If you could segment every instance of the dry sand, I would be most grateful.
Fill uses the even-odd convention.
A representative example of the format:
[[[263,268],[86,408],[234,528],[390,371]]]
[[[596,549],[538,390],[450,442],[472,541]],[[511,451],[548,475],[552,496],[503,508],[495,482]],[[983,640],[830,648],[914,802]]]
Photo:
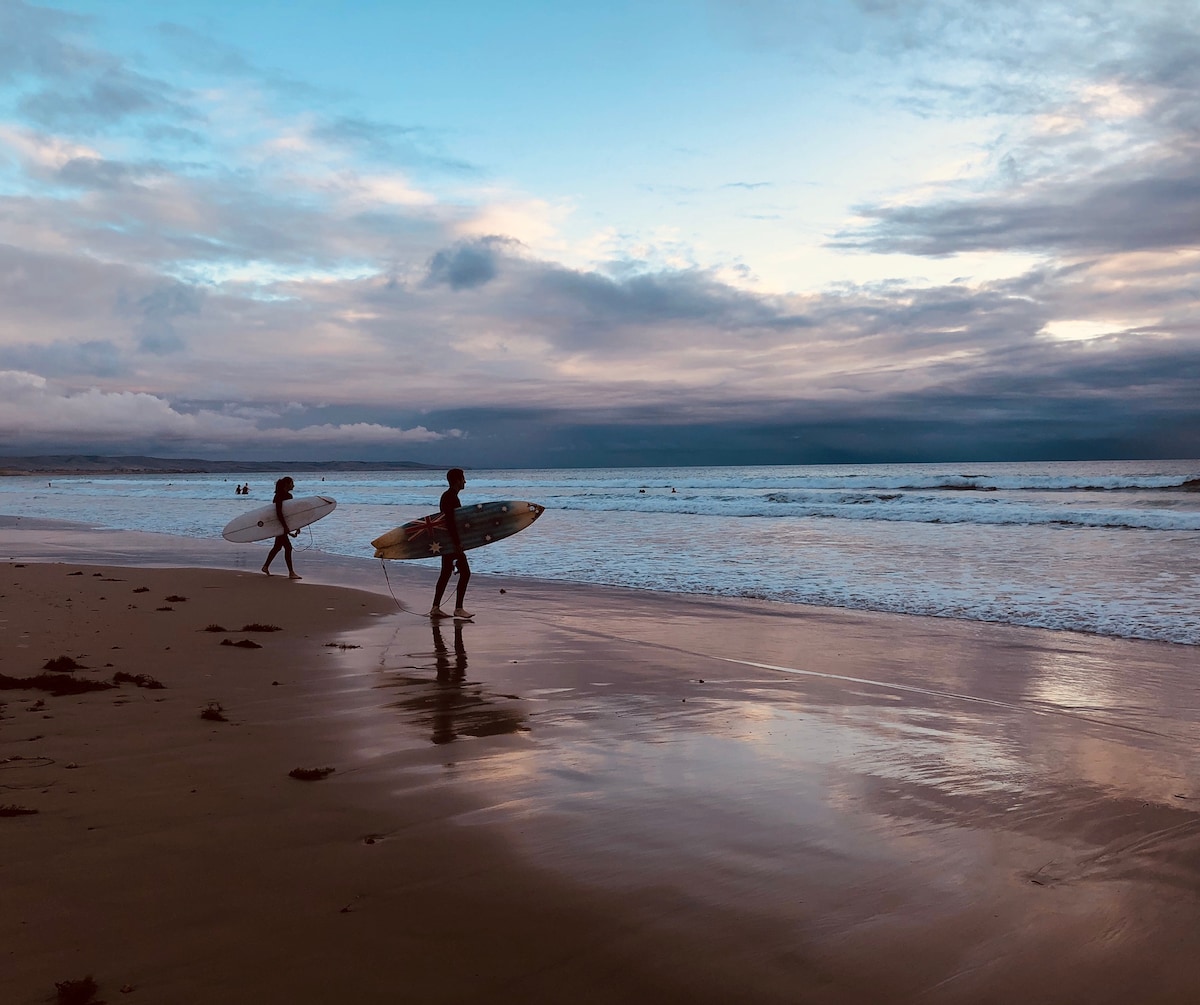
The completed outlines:
[[[0,817],[0,1003],[28,1005],[54,1000],[56,983],[93,975],[102,1001],[158,1004],[435,1002],[1192,1003],[1200,1000],[1200,720],[1195,649],[967,623],[475,578],[469,599],[476,623],[438,626],[398,609],[382,583],[366,591],[317,584],[352,580],[342,565],[298,555],[301,584],[252,572],[16,561],[0,565],[0,675],[29,678],[63,655],[87,667],[58,676],[108,682],[117,671],[161,682],[58,696],[32,689],[0,689],[0,805],[37,811]],[[435,570],[391,566],[396,594],[424,608]],[[63,539],[32,527],[28,540],[61,550]],[[335,768],[320,781],[293,780],[291,770]],[[218,704],[227,721],[201,719],[201,710]]]

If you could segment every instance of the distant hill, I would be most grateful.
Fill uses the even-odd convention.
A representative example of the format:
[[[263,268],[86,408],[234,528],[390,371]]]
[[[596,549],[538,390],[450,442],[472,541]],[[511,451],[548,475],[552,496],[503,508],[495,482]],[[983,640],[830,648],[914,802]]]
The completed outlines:
[[[286,472],[307,471],[383,471],[406,470],[444,470],[443,466],[407,461],[227,461],[186,458],[164,458],[145,456],[110,456],[69,454],[10,457],[0,456],[0,475],[134,474],[157,473],[169,474]]]

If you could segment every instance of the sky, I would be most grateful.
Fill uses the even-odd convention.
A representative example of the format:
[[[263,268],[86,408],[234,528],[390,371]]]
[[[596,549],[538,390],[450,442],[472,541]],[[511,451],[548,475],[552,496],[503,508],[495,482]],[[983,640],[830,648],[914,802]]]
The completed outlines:
[[[482,467],[1200,457],[1200,5],[1193,0],[580,0],[287,2],[232,0],[0,0],[0,453],[140,454],[221,459],[403,460]]]

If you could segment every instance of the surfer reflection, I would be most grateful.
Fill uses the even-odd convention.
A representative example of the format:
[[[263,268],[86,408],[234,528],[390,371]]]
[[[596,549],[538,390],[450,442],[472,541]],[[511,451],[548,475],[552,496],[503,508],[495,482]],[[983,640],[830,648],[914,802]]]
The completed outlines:
[[[453,627],[453,643],[448,645],[441,623],[434,621],[432,625],[434,681],[427,676],[394,675],[389,679],[386,686],[401,689],[404,695],[390,706],[410,713],[413,723],[427,723],[431,728],[430,741],[436,745],[443,745],[466,738],[495,736],[527,730],[523,714],[509,703],[518,700],[515,696],[487,694],[479,684],[470,684],[466,678],[468,659],[463,639],[463,623],[457,621]]]
[[[273,545],[262,568],[262,572],[269,576],[271,563],[280,550],[284,550],[284,556],[290,579],[297,580],[303,578],[294,571],[292,554],[293,550],[289,537],[298,535],[299,531],[291,532],[288,527],[283,508],[283,502],[292,499],[293,479],[287,475],[276,481],[274,500],[276,515],[284,530],[283,534],[275,537]]]
[[[462,623],[454,623],[454,657],[452,661],[438,621],[434,620],[432,625],[436,674],[436,688],[432,719],[434,729],[430,740],[435,744],[445,744],[453,741],[457,735],[454,731],[454,714],[462,699],[460,689],[465,680],[465,673],[467,666],[467,656],[462,636]]]

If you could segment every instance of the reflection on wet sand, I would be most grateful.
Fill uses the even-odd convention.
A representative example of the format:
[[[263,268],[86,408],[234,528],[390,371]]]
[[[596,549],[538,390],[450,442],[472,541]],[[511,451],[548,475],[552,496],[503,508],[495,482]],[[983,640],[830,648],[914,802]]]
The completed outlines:
[[[433,652],[407,654],[407,659],[420,661],[390,672],[381,686],[401,690],[401,697],[387,706],[405,712],[408,722],[432,729],[430,741],[437,745],[450,743],[464,737],[487,737],[526,731],[525,713],[513,707],[516,697],[488,694],[480,684],[470,684],[466,678],[468,659],[463,637],[463,623],[455,622],[453,628],[453,650],[448,646],[440,622],[431,621]],[[422,671],[420,676],[402,672],[408,670]],[[433,681],[426,676],[429,670],[436,672]]]
[[[506,651],[536,655],[486,667],[490,686],[526,695],[538,741],[473,763],[459,780],[476,782],[486,809],[475,816],[495,822],[532,861],[617,889],[642,890],[649,884],[675,882],[694,910],[758,911],[790,934],[839,930],[869,941],[871,931],[975,924],[1023,926],[1011,940],[1016,955],[1047,945],[1059,917],[1077,919],[1078,956],[1053,966],[1074,970],[1115,918],[1129,924],[1121,945],[1140,948],[1169,919],[1189,913],[1200,884],[1200,821],[1195,810],[1194,715],[1182,712],[1174,691],[1184,679],[1155,668],[1156,648],[1048,636],[1039,647],[1011,634],[922,623],[922,642],[886,622],[863,623],[853,645],[842,632],[825,648],[810,644],[813,616],[794,621],[706,606],[707,624],[678,617],[557,616],[542,629],[530,617],[505,628]],[[1125,671],[1125,706],[1108,692],[1118,667]],[[744,645],[751,625],[768,660]],[[479,625],[472,638],[496,644],[489,625]],[[1088,678],[1096,679],[1096,694],[1085,697]]]

